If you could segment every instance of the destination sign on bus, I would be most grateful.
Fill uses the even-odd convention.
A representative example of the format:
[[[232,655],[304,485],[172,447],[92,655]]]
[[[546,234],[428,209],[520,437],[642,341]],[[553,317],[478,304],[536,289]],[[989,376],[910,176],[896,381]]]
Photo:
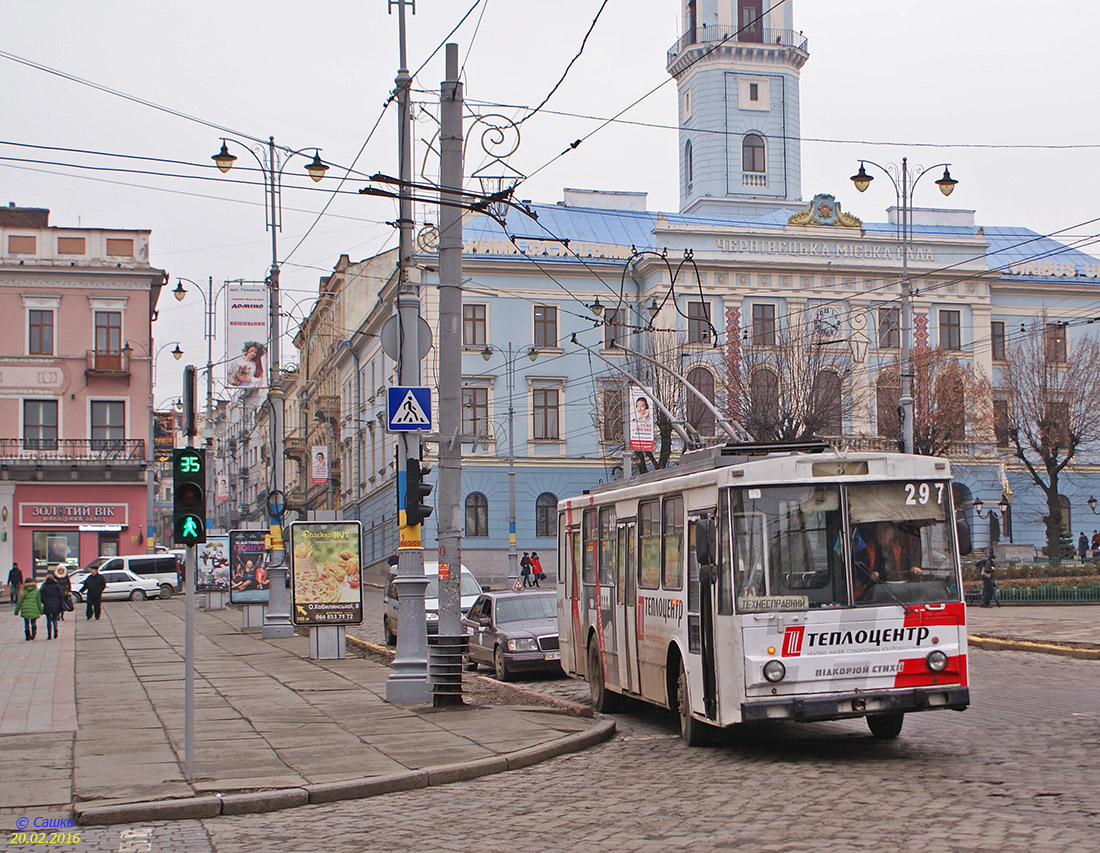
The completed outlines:
[[[809,607],[809,597],[805,595],[794,595],[792,596],[742,596],[738,598],[737,603],[738,610],[745,612],[780,610],[805,609]]]

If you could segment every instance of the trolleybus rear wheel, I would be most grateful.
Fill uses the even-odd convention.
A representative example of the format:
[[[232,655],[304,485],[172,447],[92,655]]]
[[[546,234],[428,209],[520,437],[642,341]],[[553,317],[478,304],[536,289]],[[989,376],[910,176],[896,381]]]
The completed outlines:
[[[880,739],[895,739],[901,731],[904,719],[904,713],[887,713],[885,714],[870,715],[866,718],[868,726],[873,736]]]
[[[593,640],[589,645],[587,675],[592,703],[595,710],[600,713],[612,713],[620,709],[619,695],[607,690],[603,672],[602,661],[597,642]]]

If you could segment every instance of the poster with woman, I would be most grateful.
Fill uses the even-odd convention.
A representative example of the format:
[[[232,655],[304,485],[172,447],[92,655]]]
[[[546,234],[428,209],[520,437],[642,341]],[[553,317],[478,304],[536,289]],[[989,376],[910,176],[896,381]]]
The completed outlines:
[[[268,371],[266,362],[268,333],[268,291],[266,287],[233,283],[228,285],[226,352],[227,375],[226,380],[227,385],[234,388],[256,388],[267,387]]]
[[[630,393],[629,449],[633,450],[650,451],[654,450],[654,428],[651,401],[646,393],[639,387],[631,385]]]
[[[234,604],[267,604],[269,599],[268,556],[265,544],[266,530],[231,530],[229,536],[229,580],[230,602]]]
[[[197,555],[196,592],[227,592],[229,588],[230,573],[228,536],[209,536],[206,543],[198,545]]]
[[[266,374],[264,366],[264,359],[267,350],[265,344],[257,341],[246,341],[243,345],[241,354],[230,363],[229,386],[243,388],[265,387],[266,383]]]

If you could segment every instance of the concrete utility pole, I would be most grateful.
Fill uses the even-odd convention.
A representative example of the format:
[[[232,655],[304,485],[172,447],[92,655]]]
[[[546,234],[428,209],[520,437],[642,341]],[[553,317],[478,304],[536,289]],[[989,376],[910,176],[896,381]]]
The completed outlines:
[[[387,678],[387,700],[394,703],[417,704],[430,702],[431,696],[427,675],[427,644],[424,596],[427,580],[424,574],[424,561],[420,525],[407,525],[403,502],[405,477],[409,459],[420,459],[420,435],[415,432],[402,432],[398,438],[397,471],[399,506],[399,538],[396,583],[399,603],[397,643],[392,673]],[[405,14],[405,5],[414,6],[412,0],[389,0],[390,12],[397,5],[399,25],[399,67],[395,80],[398,105],[398,134],[400,165],[398,291],[396,306],[398,337],[398,386],[418,386],[420,381],[419,327],[420,301],[416,284],[410,281],[413,250],[412,164],[410,85],[411,76],[407,68]]]
[[[462,501],[461,470],[461,410],[462,214],[463,167],[462,156],[463,132],[462,124],[463,88],[459,78],[458,45],[446,44],[446,79],[441,85],[440,194],[439,281],[439,471],[437,483],[437,522],[440,568],[439,635],[454,637],[462,635],[460,582],[461,544],[460,512]]]

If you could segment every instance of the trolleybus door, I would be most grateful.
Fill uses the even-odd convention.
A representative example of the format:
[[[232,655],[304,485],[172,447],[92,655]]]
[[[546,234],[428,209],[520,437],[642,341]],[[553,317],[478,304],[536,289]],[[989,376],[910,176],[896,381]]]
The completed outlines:
[[[639,684],[636,608],[635,521],[618,525],[618,570],[615,621],[617,627],[618,657],[620,684],[627,691],[638,693],[640,689]]]
[[[713,517],[704,517],[691,521],[692,531],[689,540],[694,546],[689,553],[689,582],[698,579],[699,649],[701,657],[703,680],[704,708],[707,718],[717,719],[717,699],[714,616],[716,612],[715,594],[717,585],[716,558],[716,529]]]

